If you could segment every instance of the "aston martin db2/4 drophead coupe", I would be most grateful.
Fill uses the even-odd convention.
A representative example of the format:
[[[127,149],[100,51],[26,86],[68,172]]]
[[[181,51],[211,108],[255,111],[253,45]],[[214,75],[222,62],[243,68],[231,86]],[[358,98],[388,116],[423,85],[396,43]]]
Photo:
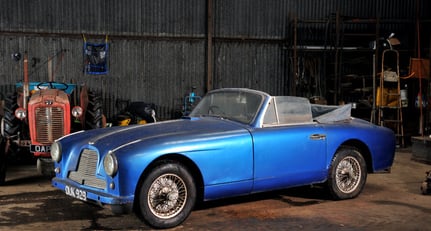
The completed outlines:
[[[289,96],[273,96],[257,90],[237,88],[210,90],[188,116],[179,119],[143,125],[105,128],[73,133],[59,139],[50,147],[56,174],[51,184],[73,198],[102,205],[109,205],[115,214],[134,210],[148,225],[158,228],[176,227],[187,218],[197,201],[205,201],[291,187],[324,183],[335,199],[348,199],[358,196],[366,183],[367,174],[388,169],[392,166],[395,152],[395,137],[392,130],[352,117],[350,105],[338,106],[314,105],[305,98]]]

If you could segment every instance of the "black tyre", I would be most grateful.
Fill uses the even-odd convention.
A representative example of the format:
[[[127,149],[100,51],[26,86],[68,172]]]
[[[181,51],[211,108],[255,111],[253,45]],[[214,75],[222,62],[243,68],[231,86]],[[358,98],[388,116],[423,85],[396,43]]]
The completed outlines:
[[[7,163],[5,162],[7,161],[6,156],[6,149],[5,151],[6,143],[6,139],[4,139],[0,134],[0,186],[5,184],[6,174]]]
[[[3,134],[5,138],[9,138],[14,136],[17,135],[21,128],[22,123],[19,119],[15,117],[15,111],[18,107],[17,98],[17,93],[13,93],[6,98],[5,103],[4,111],[3,124]]]
[[[182,164],[175,162],[165,162],[153,169],[144,179],[137,192],[139,193],[138,202],[140,214],[143,220],[151,226],[157,228],[170,228],[181,224],[189,215],[193,208],[196,201],[196,187],[193,179],[189,171]]]
[[[88,92],[88,100],[89,100],[86,111],[85,120],[85,129],[87,130],[91,129],[102,128],[103,126],[103,112],[102,108],[103,106],[101,98],[96,94],[93,92]]]
[[[367,170],[365,161],[361,154],[357,149],[350,147],[343,147],[338,150],[333,159],[329,171],[328,182],[328,187],[330,192],[335,199],[348,199],[356,197],[360,194],[365,184],[367,176]]]

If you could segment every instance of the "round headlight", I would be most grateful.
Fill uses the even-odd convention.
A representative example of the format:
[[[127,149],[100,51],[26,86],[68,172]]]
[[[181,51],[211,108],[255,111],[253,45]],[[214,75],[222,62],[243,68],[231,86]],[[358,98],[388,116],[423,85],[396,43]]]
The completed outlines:
[[[51,157],[54,161],[58,163],[59,161],[60,163],[61,157],[61,147],[60,143],[56,142],[54,142],[53,144],[52,142],[51,149]]]
[[[76,118],[81,117],[83,113],[83,109],[81,107],[77,106],[76,106],[72,108],[72,112],[71,112],[74,117]]]
[[[103,162],[105,171],[109,176],[113,177],[117,172],[118,168],[118,164],[117,159],[113,152],[109,152],[105,157]]]
[[[18,119],[22,120],[22,119],[26,118],[27,114],[27,111],[23,108],[19,107],[21,108],[17,108],[15,111],[15,115]]]

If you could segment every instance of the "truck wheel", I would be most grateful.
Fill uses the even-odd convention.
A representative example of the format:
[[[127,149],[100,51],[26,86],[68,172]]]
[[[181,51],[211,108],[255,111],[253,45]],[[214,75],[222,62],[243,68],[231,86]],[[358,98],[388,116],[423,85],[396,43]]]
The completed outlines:
[[[341,148],[336,152],[335,156],[332,161],[329,171],[328,182],[328,187],[330,192],[335,199],[348,199],[353,198],[359,195],[363,188],[365,184],[367,176],[367,172],[366,165],[365,161],[361,154],[356,148],[346,146]]]
[[[17,93],[15,92],[7,97],[5,100],[4,114],[3,121],[3,128],[2,134],[4,138],[8,138],[18,134],[19,131],[21,126],[21,121],[15,117],[15,111],[18,107],[17,100]]]
[[[170,228],[181,224],[189,215],[193,208],[196,201],[196,186],[190,173],[185,166],[177,162],[168,162],[157,166],[145,177],[137,192],[139,196],[138,201],[140,211],[140,215],[144,221],[153,227],[158,228]]]
[[[38,158],[36,163],[37,169],[38,172],[42,175],[50,179],[55,176],[54,168],[55,168],[53,160],[50,158]]]
[[[96,94],[95,93],[90,91],[89,93],[88,91],[88,103],[85,116],[85,128],[86,130],[91,129],[102,128],[103,126],[103,113],[102,106],[103,106],[101,98]]]
[[[4,139],[0,134],[0,185],[4,185],[6,176],[6,166],[7,168],[6,159],[6,153],[5,149],[6,145],[6,139]]]

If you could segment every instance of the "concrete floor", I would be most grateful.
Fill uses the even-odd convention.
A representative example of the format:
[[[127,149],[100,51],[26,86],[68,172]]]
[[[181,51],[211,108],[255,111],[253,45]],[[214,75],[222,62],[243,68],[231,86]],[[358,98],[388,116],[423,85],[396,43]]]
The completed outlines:
[[[422,195],[420,189],[421,182],[425,179],[425,171],[431,170],[431,165],[411,160],[411,148],[397,150],[395,162],[390,173],[382,173],[369,175],[367,183],[361,195],[357,198],[350,200],[334,201],[320,188],[303,187],[206,203],[193,211],[188,219],[181,225],[170,230],[316,230],[431,230],[431,195]],[[37,174],[34,166],[15,166],[8,171],[7,185],[0,187],[0,230],[152,230],[132,214],[115,216],[109,210],[92,206],[70,198],[52,187],[49,180]]]

